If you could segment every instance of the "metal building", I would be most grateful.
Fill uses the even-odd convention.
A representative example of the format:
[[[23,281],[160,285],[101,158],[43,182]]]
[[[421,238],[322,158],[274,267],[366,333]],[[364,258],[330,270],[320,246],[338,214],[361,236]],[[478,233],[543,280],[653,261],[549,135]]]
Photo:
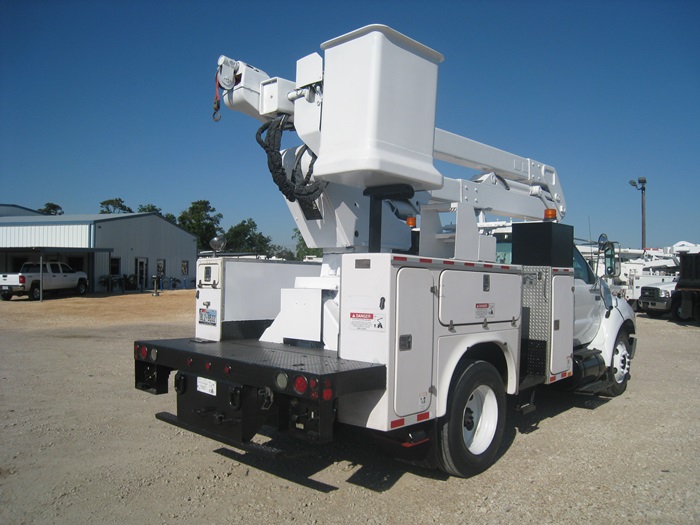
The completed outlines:
[[[0,216],[0,272],[17,272],[25,261],[55,261],[65,262],[75,269],[84,271],[89,275],[91,291],[103,291],[107,289],[110,275],[115,277],[110,281],[135,289],[147,289],[153,287],[152,276],[159,276],[169,285],[171,281],[190,288],[194,280],[197,252],[197,241],[195,236],[154,213],[126,213],[124,214],[68,215],[52,216],[27,214],[10,216]]]

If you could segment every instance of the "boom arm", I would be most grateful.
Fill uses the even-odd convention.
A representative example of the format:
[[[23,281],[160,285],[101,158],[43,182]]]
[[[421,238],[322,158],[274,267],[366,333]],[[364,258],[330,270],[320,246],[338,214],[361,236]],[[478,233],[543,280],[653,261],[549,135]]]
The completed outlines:
[[[566,203],[556,169],[546,164],[510,153],[437,128],[434,123],[438,63],[442,61],[442,55],[384,26],[368,26],[323,44],[325,60],[315,53],[298,61],[296,82],[269,76],[251,65],[222,56],[218,61],[217,83],[224,91],[223,99],[226,105],[266,123],[266,129],[276,129],[279,115],[289,115],[282,120],[289,129],[293,125],[305,145],[303,150],[282,152],[287,177],[298,185],[300,165],[306,168],[306,183],[321,182],[323,190],[314,203],[298,203],[286,193],[289,207],[308,245],[333,250],[366,251],[369,242],[364,230],[368,226],[369,200],[362,192],[375,187],[405,185],[418,192],[415,199],[384,203],[381,248],[408,248],[410,231],[402,224],[407,215],[435,211],[457,211],[461,217],[456,223],[454,256],[479,257],[480,250],[463,247],[480,244],[475,216],[491,215],[541,221],[545,209],[555,210],[558,221],[566,214]],[[434,159],[481,171],[470,180],[445,178],[434,167]],[[440,226],[436,222],[434,231],[421,225],[421,235],[440,235]],[[421,240],[422,249],[431,250],[432,243]],[[374,195],[383,193],[379,188],[371,190]]]

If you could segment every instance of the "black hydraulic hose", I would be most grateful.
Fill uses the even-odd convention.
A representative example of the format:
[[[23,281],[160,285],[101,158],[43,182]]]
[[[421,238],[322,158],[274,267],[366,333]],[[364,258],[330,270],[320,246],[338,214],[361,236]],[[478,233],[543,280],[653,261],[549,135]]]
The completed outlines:
[[[280,151],[283,132],[287,130],[294,130],[293,125],[288,123],[289,115],[280,115],[271,121],[267,122],[260,127],[256,134],[256,141],[266,151],[268,162],[268,168],[275,183],[286,198],[291,202],[299,201],[308,204],[314,201],[321,195],[325,185],[316,181],[310,181],[316,156],[305,146],[297,155],[292,173],[292,180],[288,179],[284,168]],[[299,173],[301,157],[304,152],[308,152],[312,158],[307,175],[302,177]]]

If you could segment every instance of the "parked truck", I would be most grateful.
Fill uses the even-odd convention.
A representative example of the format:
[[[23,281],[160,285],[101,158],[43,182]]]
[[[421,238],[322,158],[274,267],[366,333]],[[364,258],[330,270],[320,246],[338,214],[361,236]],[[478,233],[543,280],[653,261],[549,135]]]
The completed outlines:
[[[443,55],[385,26],[372,25],[323,43],[324,57],[314,53],[297,61],[295,81],[272,76],[249,64],[223,56],[218,60],[214,119],[219,120],[220,102],[262,122],[256,138],[266,154],[268,166],[307,245],[324,251],[321,266],[237,263],[223,256],[198,260],[194,338],[134,341],[135,388],[155,394],[168,393],[171,380],[177,397],[177,413],[157,413],[158,419],[247,451],[261,447],[254,438],[265,424],[314,443],[331,442],[336,424],[366,428],[405,458],[462,477],[481,472],[495,462],[504,430],[508,394],[522,412],[534,410],[534,392],[539,385],[616,397],[626,390],[636,346],[635,316],[627,302],[615,298],[573,245],[573,227],[561,223],[567,209],[559,175],[552,166],[491,147],[435,127],[437,71]],[[469,179],[447,178],[435,166],[435,159],[480,171]],[[614,271],[615,252],[610,243],[601,243],[606,268]],[[303,145],[280,150],[283,134],[295,132]]]
[[[88,288],[88,278],[85,272],[75,270],[65,263],[57,262],[47,262],[43,263],[33,262],[27,262],[22,265],[19,273],[0,274],[0,298],[5,301],[9,300],[14,296],[22,296],[27,295],[30,300],[39,300],[44,292],[51,292],[72,290],[79,295],[84,295]]]
[[[673,309],[680,307],[680,299],[677,297],[674,301],[673,297],[676,289],[677,282],[679,278],[675,276],[671,277],[666,278],[656,277],[655,281],[641,287],[641,291],[638,300],[639,309],[646,313],[650,317],[655,318],[659,318],[666,314],[672,314],[675,318],[679,317],[677,313],[673,314]]]
[[[640,299],[640,307],[651,317],[659,317],[664,314],[670,314],[677,321],[688,321],[694,319],[700,322],[700,252],[694,253],[680,253],[680,268],[679,275],[670,282],[659,282],[643,287]]]

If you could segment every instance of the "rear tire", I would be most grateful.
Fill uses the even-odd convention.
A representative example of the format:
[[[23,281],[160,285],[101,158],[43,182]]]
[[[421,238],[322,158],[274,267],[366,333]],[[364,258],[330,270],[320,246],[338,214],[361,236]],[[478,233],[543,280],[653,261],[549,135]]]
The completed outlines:
[[[14,294],[5,292],[0,294],[0,299],[4,301],[10,301],[13,295]]]
[[[614,384],[602,392],[609,396],[614,397],[618,396],[625,392],[628,382],[631,363],[629,337],[626,331],[621,330],[618,335],[616,340],[612,358],[612,375],[614,380]]]
[[[682,300],[682,296],[679,292],[675,297],[672,298],[671,308],[671,312],[672,316],[676,321],[681,322],[685,322],[690,320],[691,316],[684,316],[681,310]]]
[[[456,383],[452,386],[448,400],[447,412],[438,422],[438,461],[441,469],[452,476],[467,477],[484,471],[494,463],[502,439],[505,423],[505,391],[501,377],[495,368],[487,362],[469,360]]]

